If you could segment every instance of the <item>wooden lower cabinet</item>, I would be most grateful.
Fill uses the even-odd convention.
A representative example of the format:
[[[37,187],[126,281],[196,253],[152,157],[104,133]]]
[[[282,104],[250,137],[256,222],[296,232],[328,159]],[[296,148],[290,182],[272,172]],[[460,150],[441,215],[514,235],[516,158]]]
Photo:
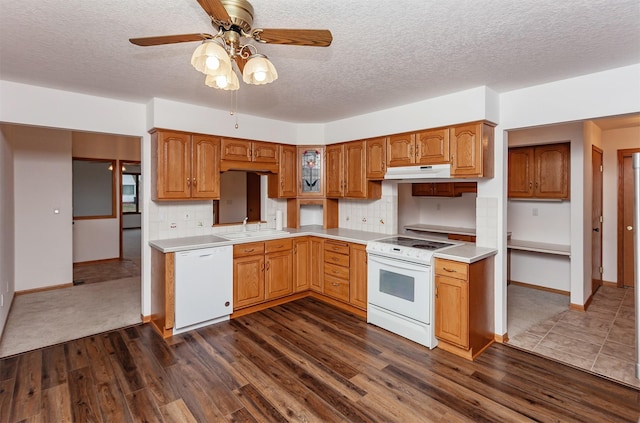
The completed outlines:
[[[309,289],[318,293],[322,293],[323,289],[323,281],[324,271],[323,267],[324,263],[324,239],[316,237],[310,237],[309,242],[309,248],[310,252],[309,257]]]
[[[350,243],[350,263],[349,286],[349,300],[350,304],[366,311],[367,307],[367,256],[365,248],[365,245]]]
[[[438,347],[467,359],[472,360],[494,342],[494,336],[493,256],[486,259],[470,264],[436,258],[435,265],[435,334],[439,341]]]
[[[310,237],[303,237],[301,238],[297,238],[293,240],[293,292],[300,292],[310,289],[310,271],[311,267],[310,258]]]
[[[234,310],[259,304],[266,301],[293,293],[293,256],[292,249],[293,244],[291,239],[281,239],[262,242],[257,242],[234,245],[234,273],[233,278]]]

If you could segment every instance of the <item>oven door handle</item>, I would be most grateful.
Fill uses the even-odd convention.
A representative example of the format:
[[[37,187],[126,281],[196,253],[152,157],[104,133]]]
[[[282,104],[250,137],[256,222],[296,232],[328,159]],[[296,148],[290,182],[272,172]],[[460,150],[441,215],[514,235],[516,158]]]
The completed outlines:
[[[389,267],[401,270],[405,270],[423,271],[430,268],[430,264],[425,264],[423,265],[410,262],[399,259],[392,259],[385,257],[369,253],[368,259],[369,261],[369,267],[371,264],[375,264],[389,268]]]

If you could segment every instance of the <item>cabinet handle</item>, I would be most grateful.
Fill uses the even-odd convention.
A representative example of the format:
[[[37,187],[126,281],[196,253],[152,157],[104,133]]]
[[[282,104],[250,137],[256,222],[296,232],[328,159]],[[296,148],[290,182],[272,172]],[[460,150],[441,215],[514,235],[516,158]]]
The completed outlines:
[[[191,182],[190,178],[186,178],[186,180],[187,186],[191,186]]]
[[[255,249],[253,248],[251,249],[244,249],[244,252],[247,253],[253,252]]]
[[[385,168],[386,164],[384,160],[382,162],[382,171],[385,172]]]
[[[436,285],[435,290],[435,296],[437,299],[438,295],[438,288]]]
[[[529,190],[532,190],[532,186],[533,184],[530,180],[529,186]]]
[[[420,144],[417,144],[416,147],[416,158],[420,158]]]
[[[335,282],[332,282],[331,285],[335,287],[341,286],[340,285],[340,284]]]
[[[269,271],[270,267],[270,263],[268,260],[266,263],[266,270]]]
[[[251,158],[252,154],[252,150],[250,149],[248,149],[247,152],[247,157],[250,158]]]
[[[254,157],[256,158],[260,157],[259,152],[259,150],[255,150],[257,151],[254,151]]]
[[[413,154],[413,147],[411,144],[409,147],[409,154],[408,154],[410,157],[413,156],[414,152]]]
[[[334,261],[338,261],[340,260],[336,257],[332,257],[332,260]]]
[[[340,273],[338,271],[334,269],[333,271],[332,269],[332,273],[336,274]]]
[[[443,271],[444,270],[448,272],[456,273],[456,270],[449,268],[443,267]]]
[[[196,186],[197,184],[196,178],[193,178],[193,186]]]
[[[297,254],[297,246],[298,245],[294,246],[294,254]]]

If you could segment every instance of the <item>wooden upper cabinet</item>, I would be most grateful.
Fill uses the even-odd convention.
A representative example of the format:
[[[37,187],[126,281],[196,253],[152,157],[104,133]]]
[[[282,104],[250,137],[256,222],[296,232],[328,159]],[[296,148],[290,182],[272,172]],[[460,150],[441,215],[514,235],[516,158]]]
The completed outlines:
[[[415,155],[416,155],[415,162],[417,164],[424,165],[448,163],[449,161],[449,151],[450,147],[449,142],[449,131],[448,127],[443,129],[437,129],[418,132],[415,136],[415,142],[416,146]]]
[[[343,171],[344,181],[344,196],[354,198],[366,198],[367,194],[366,161],[366,141],[355,141],[344,144],[343,150],[344,158],[344,167]]]
[[[297,191],[296,187],[297,183],[296,171],[297,157],[297,150],[296,146],[290,145],[280,145],[280,155],[278,167],[279,169],[277,174],[270,174],[268,177],[268,196],[271,198],[295,198]]]
[[[384,179],[386,168],[386,161],[387,137],[380,137],[366,140],[366,178],[372,180],[380,180]]]
[[[534,151],[535,169],[534,194],[537,198],[569,199],[569,175],[570,149],[568,143],[537,146]]]
[[[343,197],[344,190],[343,163],[343,144],[335,144],[326,146],[326,197]]]
[[[191,197],[207,199],[216,198],[220,198],[220,172],[219,168],[220,158],[220,138],[202,135],[192,135],[192,176]]]
[[[526,147],[515,147],[509,149],[508,169],[508,198],[514,198],[569,199],[570,173],[570,143],[560,143],[558,144],[542,145]]]
[[[225,160],[243,162],[278,163],[279,144],[274,143],[228,138],[222,138],[221,153],[221,159]]]
[[[257,141],[253,141],[251,149],[252,149],[252,156],[254,162],[267,163],[278,163],[279,145],[275,143],[261,142]]]
[[[415,164],[415,133],[406,133],[404,134],[398,134],[389,136],[387,142],[387,163],[389,167],[404,166]]]
[[[529,198],[533,197],[534,163],[534,147],[520,147],[518,148],[510,148],[508,154],[508,197],[513,198]]]
[[[152,149],[156,151],[152,158],[152,177],[157,187],[153,192],[153,199],[158,200],[209,199],[219,199],[220,195],[219,164],[220,139],[218,137],[203,135],[193,135],[176,131],[159,130],[152,133]]]
[[[298,197],[303,198],[323,198],[325,195],[325,159],[324,154],[325,150],[325,146],[298,146],[295,167],[297,167],[297,178],[296,182]]]
[[[492,126],[486,123],[481,122],[472,124],[456,126],[450,129],[451,173],[452,177],[493,177],[493,142],[494,130]]]

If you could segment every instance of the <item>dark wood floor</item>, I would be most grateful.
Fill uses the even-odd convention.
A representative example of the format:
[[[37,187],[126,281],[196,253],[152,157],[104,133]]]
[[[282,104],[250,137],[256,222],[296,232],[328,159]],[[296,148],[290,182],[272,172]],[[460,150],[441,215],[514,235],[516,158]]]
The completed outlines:
[[[36,421],[193,422],[280,422],[291,421],[348,422],[422,422],[579,421],[590,422],[619,421],[636,422],[640,414],[640,392],[569,367],[502,345],[494,345],[472,363],[437,349],[432,351],[370,325],[355,317],[311,299],[305,299],[178,336],[165,342],[146,324],[90,337],[0,360],[0,422]]]

